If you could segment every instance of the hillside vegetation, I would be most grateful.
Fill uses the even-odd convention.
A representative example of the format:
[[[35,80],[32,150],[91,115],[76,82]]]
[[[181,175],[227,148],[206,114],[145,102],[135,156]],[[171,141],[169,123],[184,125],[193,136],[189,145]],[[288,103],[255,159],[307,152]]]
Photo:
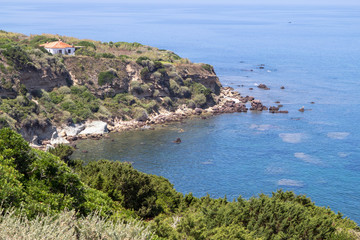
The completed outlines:
[[[207,64],[194,64],[170,51],[143,45],[139,43],[113,42],[104,42],[89,40],[83,40],[70,37],[44,34],[27,36],[19,34],[0,31],[0,126],[7,126],[17,130],[35,128],[43,129],[66,124],[83,122],[87,120],[103,120],[113,125],[114,121],[135,119],[141,121],[146,121],[149,114],[156,114],[162,111],[176,111],[181,105],[190,108],[204,108],[216,104],[221,85],[214,71],[213,67]],[[47,52],[44,48],[39,46],[44,43],[59,40],[77,46],[76,56],[56,55]]]
[[[345,239],[356,239],[359,235],[359,229],[355,222],[343,217],[340,213],[336,214],[329,209],[316,206],[309,198],[289,192],[278,191],[269,196],[261,194],[248,200],[241,197],[230,201],[225,198],[215,199],[205,196],[201,198],[194,197],[191,193],[184,196],[174,190],[173,186],[164,178],[139,172],[128,163],[114,162],[103,160],[84,165],[81,160],[71,160],[67,157],[72,152],[69,146],[61,145],[51,152],[59,156],[32,149],[20,135],[8,128],[1,128],[0,133],[0,199],[2,213],[0,217],[0,239],[13,239],[18,237],[24,239],[172,239]],[[39,233],[39,235],[27,235],[31,233]]]

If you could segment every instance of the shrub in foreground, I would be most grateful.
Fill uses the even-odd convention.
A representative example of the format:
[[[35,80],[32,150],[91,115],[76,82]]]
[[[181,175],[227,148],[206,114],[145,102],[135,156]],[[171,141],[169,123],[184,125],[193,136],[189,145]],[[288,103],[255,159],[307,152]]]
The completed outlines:
[[[39,215],[33,219],[28,219],[26,215],[22,213],[18,214],[16,210],[12,209],[6,210],[0,209],[1,214],[0,217],[0,239],[14,239],[31,240],[50,239],[55,240],[100,239],[111,239],[126,240],[130,239],[137,240],[146,240],[151,239],[153,234],[140,222],[130,222],[126,223],[119,221],[111,221],[102,217],[96,212],[91,214],[86,217],[77,217],[74,211],[63,211],[55,215]]]

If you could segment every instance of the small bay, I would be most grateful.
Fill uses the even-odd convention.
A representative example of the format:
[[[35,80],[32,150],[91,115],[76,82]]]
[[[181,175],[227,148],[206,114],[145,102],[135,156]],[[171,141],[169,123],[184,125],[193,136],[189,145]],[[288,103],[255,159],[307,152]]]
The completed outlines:
[[[222,5],[156,4],[90,3],[72,3],[72,7],[63,12],[62,2],[45,4],[41,1],[4,1],[0,9],[0,29],[28,34],[53,33],[102,41],[121,41],[138,42],[164,49],[169,49],[194,62],[205,62],[213,65],[223,85],[232,87],[243,95],[251,95],[261,100],[267,106],[275,105],[278,100],[290,114],[251,113],[227,114],[203,119],[194,119],[149,130],[109,134],[109,138],[98,140],[87,140],[76,142],[79,149],[73,157],[90,161],[104,158],[131,162],[137,170],[167,177],[179,192],[203,196],[208,193],[213,197],[235,198],[241,195],[247,198],[262,193],[270,194],[280,188],[309,196],[317,205],[329,207],[360,223],[360,127],[358,123],[360,116],[359,96],[360,62],[360,6],[290,5],[286,6],[272,5]],[[271,90],[265,91],[256,87],[260,83],[266,84]],[[182,140],[181,144],[172,143],[179,136]],[[303,105],[306,111],[298,112]]]

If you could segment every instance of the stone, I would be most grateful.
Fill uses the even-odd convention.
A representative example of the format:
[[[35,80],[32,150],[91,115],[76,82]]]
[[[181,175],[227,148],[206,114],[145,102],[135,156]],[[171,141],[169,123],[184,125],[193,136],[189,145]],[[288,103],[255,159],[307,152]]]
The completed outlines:
[[[178,138],[174,141],[173,142],[178,144],[182,142],[180,138]]]
[[[269,88],[264,84],[259,84],[258,87],[259,88],[266,90],[270,90],[270,88]]]
[[[87,122],[85,125],[85,129],[79,133],[79,135],[96,134],[103,134],[108,132],[107,125],[107,123],[106,122],[98,121],[93,121],[91,122]]]
[[[50,142],[52,146],[53,145],[64,144],[69,144],[69,141],[64,138],[60,136],[59,136],[57,131],[55,131],[52,135]]]
[[[281,86],[280,89],[285,89],[285,87],[283,86]]]
[[[195,113],[199,115],[204,111],[200,108],[195,108]]]

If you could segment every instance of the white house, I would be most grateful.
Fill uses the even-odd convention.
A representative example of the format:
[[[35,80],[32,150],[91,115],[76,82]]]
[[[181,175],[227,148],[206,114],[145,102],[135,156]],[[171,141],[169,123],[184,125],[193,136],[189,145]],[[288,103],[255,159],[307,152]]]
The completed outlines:
[[[58,54],[71,55],[75,55],[75,47],[66,43],[62,42],[60,39],[57,41],[48,43],[40,45],[42,47],[43,47],[49,52],[53,54]]]

